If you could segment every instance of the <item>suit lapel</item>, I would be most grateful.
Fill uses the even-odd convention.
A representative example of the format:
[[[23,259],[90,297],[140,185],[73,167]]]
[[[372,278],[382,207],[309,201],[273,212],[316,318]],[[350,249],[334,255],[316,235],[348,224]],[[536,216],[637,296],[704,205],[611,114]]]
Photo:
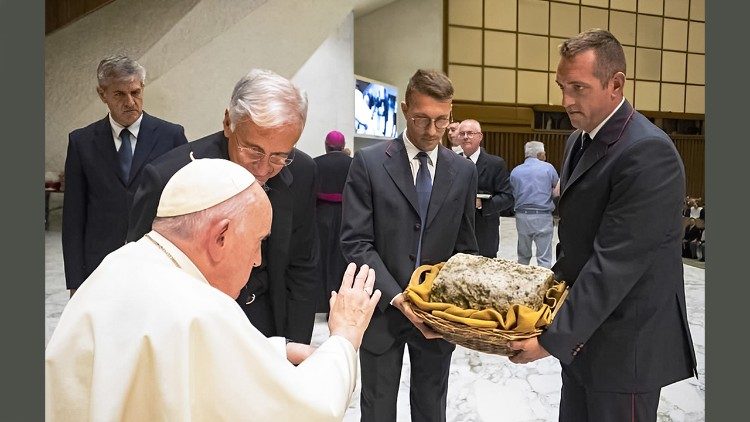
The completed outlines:
[[[120,172],[119,162],[113,138],[112,129],[108,114],[105,118],[99,121],[95,129],[94,140],[95,145],[98,152],[102,158],[107,170],[113,172],[118,179],[122,181],[122,176]]]
[[[279,297],[284,297],[285,293],[278,293],[286,287],[276,281],[283,279],[285,269],[287,265],[289,252],[289,245],[292,235],[294,201],[289,186],[292,179],[290,170],[286,166],[280,173],[267,181],[268,191],[266,192],[274,212],[272,221],[271,234],[268,238],[266,246],[265,257],[277,257],[267,260],[268,286],[273,307],[286,306],[282,303],[276,303]],[[278,313],[273,317],[277,329],[283,329],[283,322],[285,317],[283,313]]]
[[[573,173],[563,186],[563,190],[561,193],[561,198],[569,188],[600,160],[606,155],[608,149],[619,140],[627,124],[633,116],[634,110],[626,99],[620,108],[597,133],[594,140],[581,157],[579,163],[573,171]],[[564,174],[568,174],[568,167],[571,154],[571,151],[566,151],[568,157],[563,170]],[[570,149],[576,142],[571,142]]]
[[[403,142],[405,142],[401,136],[400,137],[390,141],[390,143],[386,149],[386,158],[383,164],[386,171],[416,212],[419,213],[418,202],[414,180],[409,162]],[[435,191],[433,187],[433,197]]]
[[[478,178],[481,178],[483,174],[487,169],[487,164],[486,153],[484,149],[485,148],[481,148],[480,153],[477,159],[476,165],[478,174]]]
[[[268,243],[269,251],[285,251],[288,247],[288,240],[291,235],[292,221],[291,221],[293,206],[293,199],[289,187],[293,179],[291,171],[285,166],[279,174],[268,180],[266,184],[268,188],[267,195],[274,211],[271,230],[272,236],[269,236]]]
[[[605,155],[607,147],[607,144],[599,139],[599,134],[597,134],[596,139],[584,152],[575,168],[574,168],[569,180],[565,186],[565,190],[572,185],[589,169]]]
[[[143,116],[140,127],[130,171],[130,179],[126,183],[127,186],[144,164],[152,151],[156,143],[156,134],[157,126],[153,118],[143,111]]]
[[[456,173],[452,160],[457,158],[456,154],[441,145],[438,145],[438,158],[435,167],[435,173],[427,216],[427,227],[436,216],[442,205],[446,200]]]
[[[569,137],[566,144],[565,148],[564,157],[565,157],[561,171],[561,186],[563,190],[564,190],[568,183],[569,175],[569,171],[570,161],[572,158],[572,151],[577,139],[581,136],[581,130],[575,130]]]

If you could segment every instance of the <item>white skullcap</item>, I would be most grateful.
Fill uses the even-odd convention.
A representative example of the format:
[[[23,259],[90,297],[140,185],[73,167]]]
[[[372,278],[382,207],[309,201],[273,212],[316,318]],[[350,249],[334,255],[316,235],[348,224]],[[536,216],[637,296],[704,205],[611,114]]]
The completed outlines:
[[[169,179],[161,195],[156,216],[161,217],[168,217],[184,215],[207,209],[231,198],[251,186],[255,181],[255,177],[242,166],[225,159],[194,159],[189,163],[179,170]]]

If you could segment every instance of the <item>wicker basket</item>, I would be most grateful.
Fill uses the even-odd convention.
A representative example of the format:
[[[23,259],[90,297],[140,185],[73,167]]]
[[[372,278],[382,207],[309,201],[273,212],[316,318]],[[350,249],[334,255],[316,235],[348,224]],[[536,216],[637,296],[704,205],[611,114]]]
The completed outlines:
[[[507,356],[512,356],[516,353],[509,348],[508,342],[514,340],[528,339],[539,335],[544,331],[540,329],[530,333],[518,333],[511,331],[506,331],[497,329],[479,328],[471,327],[464,324],[446,320],[435,316],[412,305],[412,309],[416,315],[423,319],[428,326],[442,335],[444,339],[452,343],[474,350],[486,353]],[[552,318],[554,316],[567,296],[568,292],[566,289],[558,304],[553,311]]]
[[[452,343],[480,352],[505,356],[512,356],[517,353],[509,348],[509,341],[526,339],[538,336],[542,333],[544,326],[531,332],[520,332],[503,330],[495,328],[482,328],[472,327],[462,323],[447,320],[433,315],[429,312],[424,311],[412,303],[411,307],[415,314],[421,318],[432,329],[442,335],[444,339]],[[553,308],[550,319],[552,321],[567,297],[569,289],[567,286]]]

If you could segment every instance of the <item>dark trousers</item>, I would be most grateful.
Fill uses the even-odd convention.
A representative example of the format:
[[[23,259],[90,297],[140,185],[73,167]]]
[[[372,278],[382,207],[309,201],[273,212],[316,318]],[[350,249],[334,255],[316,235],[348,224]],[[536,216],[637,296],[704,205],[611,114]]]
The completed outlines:
[[[559,415],[559,422],[655,422],[661,389],[644,393],[628,393],[593,391],[587,389],[572,375],[563,366],[562,375],[562,386]]]
[[[252,325],[261,332],[264,336],[269,337],[277,335],[276,332],[273,314],[271,307],[270,298],[269,294],[267,292],[257,295],[253,303],[246,304],[247,300],[236,300],[245,313]],[[240,298],[244,297],[241,293]]]
[[[478,251],[480,255],[491,258],[496,258],[499,250],[499,216],[487,217],[483,217],[481,214],[481,210],[477,210],[475,216],[475,233],[478,247]]]
[[[382,354],[378,355],[369,352],[363,348],[360,349],[361,379],[362,388],[360,405],[362,422],[396,422],[396,407],[405,343],[408,347],[411,367],[410,390],[411,422],[446,422],[446,411],[448,380],[451,356],[455,347],[442,340],[426,340],[415,327],[411,327],[403,339],[397,339],[392,347]]]

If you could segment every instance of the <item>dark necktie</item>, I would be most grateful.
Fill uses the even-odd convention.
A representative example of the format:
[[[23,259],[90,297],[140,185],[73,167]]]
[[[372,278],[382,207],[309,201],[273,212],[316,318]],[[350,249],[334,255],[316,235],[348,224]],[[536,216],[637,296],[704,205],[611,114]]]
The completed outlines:
[[[121,174],[124,181],[128,181],[129,177],[133,154],[132,151],[130,137],[130,133],[127,129],[123,129],[120,134],[121,141],[121,146],[118,152],[119,161]]]
[[[421,262],[421,255],[422,239],[425,228],[427,214],[431,193],[432,183],[428,166],[428,155],[424,152],[420,152],[416,156],[420,163],[420,166],[417,173],[415,186],[417,194],[421,224],[419,242],[415,262],[415,268],[419,266]]]
[[[418,199],[420,217],[424,223],[426,217],[431,194],[432,184],[431,178],[428,167],[428,155],[424,152],[420,152],[416,156],[420,163],[420,166],[417,173],[415,185]]]
[[[572,175],[577,164],[585,151],[591,143],[592,139],[588,133],[584,133],[577,141],[573,149],[573,155],[570,163],[569,170],[569,175]]]

